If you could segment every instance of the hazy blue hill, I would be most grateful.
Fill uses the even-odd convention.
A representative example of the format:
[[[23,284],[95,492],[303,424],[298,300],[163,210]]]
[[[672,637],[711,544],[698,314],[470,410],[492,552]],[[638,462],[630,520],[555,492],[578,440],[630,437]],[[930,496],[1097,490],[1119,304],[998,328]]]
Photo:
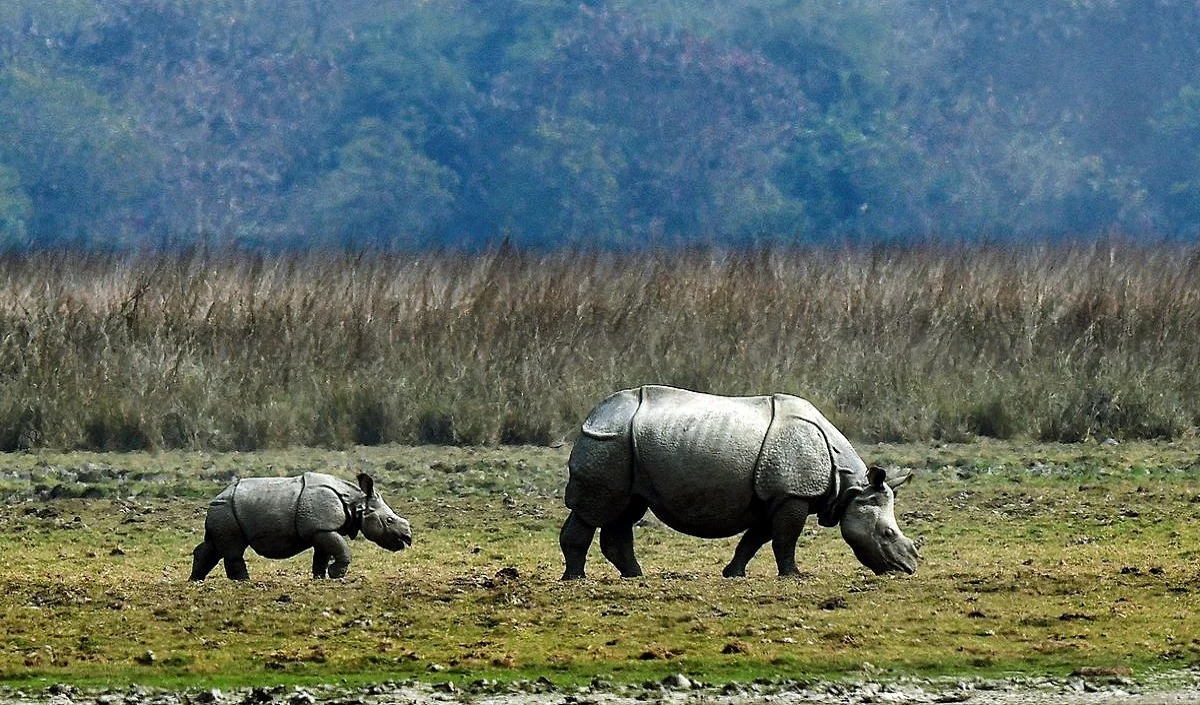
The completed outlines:
[[[404,2],[257,0],[6,0],[0,14],[0,250],[77,246],[108,250],[205,242],[273,248],[311,247],[416,249],[488,246],[505,238],[521,247],[655,247],[717,243],[733,245],[910,238],[1060,238],[1109,234],[1193,238],[1200,227],[1200,13],[1193,3],[1071,3],[899,0],[696,2]]]

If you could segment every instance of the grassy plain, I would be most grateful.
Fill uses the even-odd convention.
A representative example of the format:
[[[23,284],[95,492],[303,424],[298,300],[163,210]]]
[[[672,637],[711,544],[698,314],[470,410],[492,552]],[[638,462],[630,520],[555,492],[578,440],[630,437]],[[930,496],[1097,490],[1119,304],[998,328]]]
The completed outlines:
[[[905,533],[923,540],[923,564],[913,577],[875,577],[860,567],[835,531],[809,526],[801,540],[802,576],[778,580],[768,550],[751,564],[747,579],[720,579],[734,540],[705,541],[679,535],[651,521],[635,530],[646,578],[621,581],[593,547],[586,580],[561,584],[557,532],[565,513],[560,500],[568,448],[389,446],[251,452],[20,453],[0,455],[0,635],[0,680],[10,685],[58,682],[203,686],[334,681],[522,679],[545,675],[557,682],[636,682],[677,672],[707,683],[770,677],[803,678],[852,674],[1064,674],[1083,667],[1132,670],[1135,676],[1200,665],[1200,487],[1197,442],[1044,444],[984,441],[963,444],[864,444],[858,449],[869,461],[917,469],[918,477],[898,497],[898,516]],[[251,583],[233,584],[218,571],[201,585],[185,580],[208,498],[234,475],[288,474],[308,470],[374,473],[392,506],[414,523],[414,548],[394,555],[358,540],[348,579],[313,582],[304,556],[281,563],[250,557]]]

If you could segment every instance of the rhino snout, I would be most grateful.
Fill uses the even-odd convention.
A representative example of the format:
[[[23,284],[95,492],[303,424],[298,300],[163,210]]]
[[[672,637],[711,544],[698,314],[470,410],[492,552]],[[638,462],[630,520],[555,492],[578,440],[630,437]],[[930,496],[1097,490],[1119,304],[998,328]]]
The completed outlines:
[[[885,558],[888,565],[886,569],[879,572],[902,572],[911,575],[916,572],[919,556],[916,546],[913,541],[904,537],[903,542],[885,548]]]
[[[376,514],[368,517],[363,523],[362,532],[367,539],[387,550],[394,552],[403,550],[412,544],[412,532],[408,521],[393,514],[385,518]]]
[[[389,535],[388,545],[383,546],[392,551],[400,551],[412,545],[412,536],[411,529],[407,521],[401,519],[398,526],[393,527]]]
[[[376,543],[387,550],[394,552],[401,551],[412,545],[412,537],[408,534],[391,536],[384,540],[378,541]]]

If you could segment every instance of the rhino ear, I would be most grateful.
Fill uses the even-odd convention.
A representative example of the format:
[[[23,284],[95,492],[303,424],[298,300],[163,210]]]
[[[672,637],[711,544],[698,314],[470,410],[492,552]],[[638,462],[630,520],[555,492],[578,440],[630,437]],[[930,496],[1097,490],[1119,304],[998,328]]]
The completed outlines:
[[[887,473],[882,467],[875,465],[868,467],[868,481],[870,485],[875,488],[881,488],[887,479]]]
[[[894,474],[886,479],[886,483],[895,491],[914,477],[914,473],[910,471],[902,475],[898,475]]]
[[[360,488],[368,497],[373,496],[374,492],[374,482],[372,477],[366,473],[359,473],[357,476],[358,483]]]

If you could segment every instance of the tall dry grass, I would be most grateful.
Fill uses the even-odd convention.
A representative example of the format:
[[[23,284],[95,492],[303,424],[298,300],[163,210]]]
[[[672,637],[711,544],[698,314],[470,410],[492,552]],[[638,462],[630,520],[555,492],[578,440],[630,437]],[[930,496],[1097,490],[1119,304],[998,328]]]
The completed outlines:
[[[550,443],[572,433],[591,405],[612,390],[654,381],[732,395],[784,391],[808,397],[852,438],[888,440],[957,439],[978,435],[1072,441],[1090,438],[1172,438],[1194,433],[1200,422],[1200,247],[1110,243],[1016,248],[952,246],[621,254],[586,252],[527,254],[504,249],[483,255],[370,256],[183,254],[127,257],[45,253],[0,260],[0,449],[51,447],[109,449],[180,447],[222,449],[383,443]]]

